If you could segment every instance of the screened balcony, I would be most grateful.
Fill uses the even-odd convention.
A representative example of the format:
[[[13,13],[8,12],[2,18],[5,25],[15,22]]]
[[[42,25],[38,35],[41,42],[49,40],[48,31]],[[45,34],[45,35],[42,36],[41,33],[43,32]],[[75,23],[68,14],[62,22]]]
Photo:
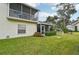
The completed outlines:
[[[38,11],[37,13],[38,10],[31,8],[23,4],[17,3],[10,3],[9,6],[9,16],[19,18],[31,20],[37,21],[38,15]]]

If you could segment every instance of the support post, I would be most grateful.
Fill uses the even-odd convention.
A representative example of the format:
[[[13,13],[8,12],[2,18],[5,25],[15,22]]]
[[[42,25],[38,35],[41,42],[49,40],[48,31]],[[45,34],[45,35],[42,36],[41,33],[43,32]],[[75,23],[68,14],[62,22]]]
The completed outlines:
[[[31,19],[31,7],[30,9],[30,21]]]
[[[48,30],[50,33],[50,26],[48,26]]]

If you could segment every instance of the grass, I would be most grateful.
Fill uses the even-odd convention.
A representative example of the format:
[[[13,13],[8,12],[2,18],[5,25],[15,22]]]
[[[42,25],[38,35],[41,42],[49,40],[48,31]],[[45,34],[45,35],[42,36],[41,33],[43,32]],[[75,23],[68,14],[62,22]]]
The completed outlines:
[[[79,53],[79,33],[73,33],[72,35],[70,34],[65,34],[57,36],[53,36],[39,37],[24,37],[16,38],[8,39],[0,40],[0,54],[3,55],[38,55],[36,54],[41,55],[78,55]]]

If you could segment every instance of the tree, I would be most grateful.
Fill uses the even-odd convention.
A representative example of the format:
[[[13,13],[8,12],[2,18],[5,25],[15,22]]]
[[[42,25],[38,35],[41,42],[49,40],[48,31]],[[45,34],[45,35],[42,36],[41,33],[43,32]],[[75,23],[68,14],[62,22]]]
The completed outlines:
[[[79,17],[77,17],[77,20],[79,20]]]
[[[48,16],[46,22],[50,22],[54,25],[52,27],[54,31],[55,29],[56,31],[56,22],[58,18],[57,16]]]
[[[56,20],[59,18],[56,16],[48,16],[46,22],[49,22],[56,23]]]
[[[66,24],[67,26],[70,22],[70,20],[69,20],[73,14],[77,12],[75,9],[75,5],[71,3],[61,3],[57,5],[58,10],[57,11],[60,21],[59,22],[63,24],[62,25],[65,30],[66,28]],[[63,22],[64,23],[62,23],[62,22]]]

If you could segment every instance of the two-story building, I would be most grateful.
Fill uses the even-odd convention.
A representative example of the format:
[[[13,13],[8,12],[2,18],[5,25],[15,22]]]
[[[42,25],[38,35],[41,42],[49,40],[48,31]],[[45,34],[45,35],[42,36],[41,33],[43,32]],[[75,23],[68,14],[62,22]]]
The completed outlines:
[[[49,32],[50,28],[51,23],[50,25],[46,23],[42,23],[38,22],[38,12],[39,10],[24,3],[3,3],[1,4],[0,5],[0,39],[3,38],[9,38],[10,36],[10,38],[14,37],[27,36],[31,36],[36,32],[41,32],[43,34],[48,30]],[[48,27],[47,29],[46,31],[46,27]]]
[[[38,9],[32,7],[27,5],[28,4],[20,3],[3,3],[1,4],[0,5],[0,38],[13,37],[26,36],[30,36],[34,34],[36,31],[37,33],[37,19]]]

